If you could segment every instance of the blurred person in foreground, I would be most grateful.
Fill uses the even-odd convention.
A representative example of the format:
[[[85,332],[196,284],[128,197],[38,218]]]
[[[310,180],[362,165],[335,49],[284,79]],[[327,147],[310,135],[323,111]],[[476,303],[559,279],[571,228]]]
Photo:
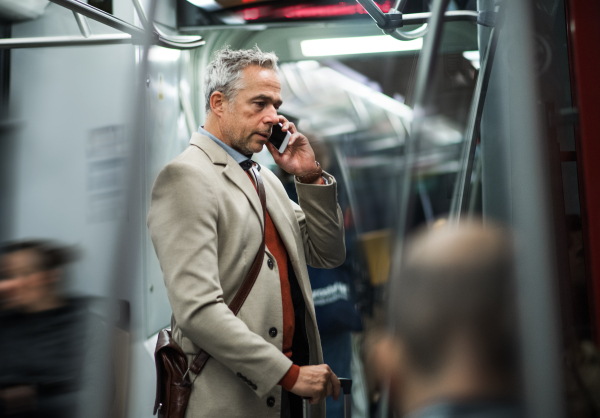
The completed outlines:
[[[63,297],[59,289],[65,266],[74,259],[74,252],[70,249],[49,241],[32,240],[11,243],[4,246],[0,260],[0,408],[0,417],[40,417],[49,418],[74,416],[76,406],[85,337],[84,322],[86,309],[75,300]]]
[[[398,413],[412,418],[439,417],[521,417],[522,413],[518,400],[516,340],[513,282],[513,262],[511,234],[501,228],[467,221],[456,228],[448,226],[418,234],[408,245],[401,275],[390,299],[394,303],[391,311],[395,335],[381,338],[370,349],[368,360],[382,382],[390,382],[390,401]]]

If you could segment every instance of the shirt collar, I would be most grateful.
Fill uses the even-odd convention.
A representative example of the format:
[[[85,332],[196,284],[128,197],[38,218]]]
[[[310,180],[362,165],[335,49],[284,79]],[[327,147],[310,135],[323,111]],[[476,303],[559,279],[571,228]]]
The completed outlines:
[[[242,154],[228,145],[206,130],[201,126],[198,130],[199,133],[208,137],[212,140],[229,154],[238,164],[243,162],[249,160],[251,156],[249,157]]]

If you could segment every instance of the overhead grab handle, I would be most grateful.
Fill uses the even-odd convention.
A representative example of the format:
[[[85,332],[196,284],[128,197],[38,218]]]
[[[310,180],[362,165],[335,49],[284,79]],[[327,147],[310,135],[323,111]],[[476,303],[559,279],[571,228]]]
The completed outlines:
[[[430,12],[425,13],[403,14],[402,11],[408,0],[397,0],[394,8],[390,9],[389,13],[384,13],[373,0],[356,0],[363,7],[383,32],[399,40],[405,41],[417,39],[423,37],[427,32],[427,22],[431,16]],[[451,11],[445,12],[443,22],[460,21],[469,21],[478,23],[479,13],[475,11],[469,11],[462,10],[458,11]],[[399,29],[406,25],[416,25],[420,24],[423,26],[411,31],[402,31]]]
[[[427,32],[427,23],[424,23],[422,26],[412,31],[402,31],[396,27],[388,30],[384,29],[384,33],[386,33],[399,40],[406,41],[417,39],[423,37]],[[399,20],[402,24],[402,12],[394,8],[389,11],[388,15],[390,23],[395,23]],[[394,17],[399,16],[399,19]]]
[[[149,21],[144,10],[140,0],[131,0],[142,25],[147,31],[151,31],[157,33],[159,37],[157,44],[159,46],[175,49],[193,49],[201,46],[205,44],[205,42],[201,36],[171,36],[164,33],[152,22]]]

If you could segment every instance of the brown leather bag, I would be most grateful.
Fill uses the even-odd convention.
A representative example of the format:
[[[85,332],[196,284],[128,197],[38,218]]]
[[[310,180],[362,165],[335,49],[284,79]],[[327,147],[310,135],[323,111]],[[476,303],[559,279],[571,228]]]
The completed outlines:
[[[158,414],[158,418],[184,418],[193,383],[190,379],[189,372],[193,372],[197,377],[210,357],[208,353],[201,349],[188,368],[186,355],[173,339],[169,329],[164,329],[159,332],[157,344],[155,351],[155,362],[157,374],[157,385],[154,409],[154,415]],[[250,270],[229,306],[236,316],[253,286],[259,274],[263,262],[265,251],[265,232],[263,227],[263,233],[261,245]],[[263,182],[258,171],[255,167],[250,167],[254,176],[263,211],[263,219],[266,223],[266,196]]]

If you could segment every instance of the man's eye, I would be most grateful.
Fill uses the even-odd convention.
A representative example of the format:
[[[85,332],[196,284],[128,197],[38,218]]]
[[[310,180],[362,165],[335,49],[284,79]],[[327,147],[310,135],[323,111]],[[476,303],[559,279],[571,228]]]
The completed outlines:
[[[263,107],[265,106],[265,102],[255,102],[255,104],[259,107]]]

